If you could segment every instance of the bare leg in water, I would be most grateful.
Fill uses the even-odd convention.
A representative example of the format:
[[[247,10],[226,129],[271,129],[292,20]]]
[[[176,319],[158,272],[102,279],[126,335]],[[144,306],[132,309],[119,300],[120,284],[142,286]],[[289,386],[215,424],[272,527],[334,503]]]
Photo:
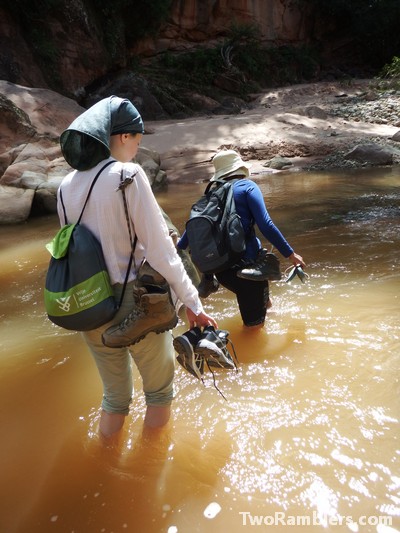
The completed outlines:
[[[108,439],[108,438],[115,437],[121,430],[124,424],[125,418],[126,415],[115,413],[109,413],[103,410],[100,417],[99,429],[102,436]],[[169,420],[171,411],[171,407],[169,405],[165,406],[147,406],[144,422],[144,426],[151,428],[159,428],[165,425]]]

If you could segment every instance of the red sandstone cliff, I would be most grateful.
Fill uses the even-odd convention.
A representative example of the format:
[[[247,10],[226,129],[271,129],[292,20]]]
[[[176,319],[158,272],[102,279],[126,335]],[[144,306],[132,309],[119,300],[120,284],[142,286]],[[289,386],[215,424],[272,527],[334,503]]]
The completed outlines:
[[[59,12],[47,12],[45,22],[45,33],[41,19],[42,49],[46,49],[50,61],[54,58],[55,70],[50,75],[54,75],[54,83],[49,79],[49,71],[44,76],[44,71],[49,64],[40,64],[37,53],[25,38],[25,33],[18,20],[12,17],[6,7],[0,8],[0,78],[24,86],[62,89],[68,94],[78,96],[84,87],[108,72],[126,66],[133,55],[149,56],[168,50],[186,50],[205,42],[210,44],[225,37],[232,24],[253,24],[259,28],[261,41],[278,43],[304,43],[310,33],[310,20],[306,13],[292,0],[173,0],[171,11],[167,20],[162,26],[156,36],[142,40],[131,49],[127,49],[123,38],[116,30],[113,55],[110,59],[110,43],[106,43],[93,14],[88,12],[84,0],[75,0],[60,6]],[[129,19],[122,21],[129,29]]]

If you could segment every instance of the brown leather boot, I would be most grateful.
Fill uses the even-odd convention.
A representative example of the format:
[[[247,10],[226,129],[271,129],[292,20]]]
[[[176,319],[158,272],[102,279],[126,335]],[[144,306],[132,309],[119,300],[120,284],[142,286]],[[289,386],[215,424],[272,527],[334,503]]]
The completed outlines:
[[[135,344],[141,340],[150,332],[161,333],[174,328],[178,321],[174,305],[173,305],[169,291],[161,287],[150,285],[145,285],[135,289],[135,295],[136,305],[132,312],[119,324],[111,326],[103,333],[102,338],[103,344],[109,347],[123,347]]]

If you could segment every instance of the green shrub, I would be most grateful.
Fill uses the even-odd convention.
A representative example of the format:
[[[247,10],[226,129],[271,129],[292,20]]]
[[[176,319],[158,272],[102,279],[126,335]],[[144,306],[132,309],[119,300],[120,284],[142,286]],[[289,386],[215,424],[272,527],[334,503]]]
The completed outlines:
[[[390,63],[385,65],[382,69],[380,73],[380,77],[384,78],[395,79],[400,79],[400,57],[395,56]]]

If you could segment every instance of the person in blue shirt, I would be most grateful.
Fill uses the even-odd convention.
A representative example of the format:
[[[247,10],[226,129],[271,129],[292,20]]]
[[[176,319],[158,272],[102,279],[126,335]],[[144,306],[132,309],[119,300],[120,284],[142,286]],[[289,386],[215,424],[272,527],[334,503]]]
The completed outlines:
[[[214,275],[220,284],[235,294],[244,326],[251,328],[258,328],[263,327],[267,310],[271,305],[268,279],[262,276],[250,276],[248,280],[240,277],[241,271],[252,264],[262,263],[266,250],[262,248],[261,242],[255,233],[254,229],[256,225],[262,234],[284,258],[288,259],[294,266],[305,267],[306,265],[302,257],[294,251],[281,232],[273,222],[266,208],[262,193],[258,185],[250,179],[250,165],[242,160],[240,154],[233,150],[222,150],[213,157],[214,173],[210,181],[218,179],[230,180],[234,179],[233,192],[236,210],[240,217],[246,234],[246,249],[243,259],[236,266]],[[213,276],[203,277],[201,284],[210,286],[210,292],[214,292],[218,286]],[[188,240],[185,232],[178,243],[178,247],[184,249],[188,246]],[[198,292],[202,295],[201,286]]]

